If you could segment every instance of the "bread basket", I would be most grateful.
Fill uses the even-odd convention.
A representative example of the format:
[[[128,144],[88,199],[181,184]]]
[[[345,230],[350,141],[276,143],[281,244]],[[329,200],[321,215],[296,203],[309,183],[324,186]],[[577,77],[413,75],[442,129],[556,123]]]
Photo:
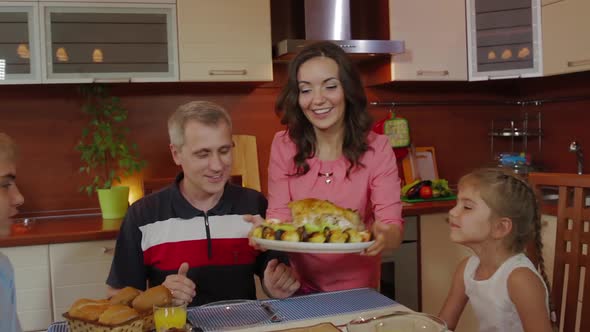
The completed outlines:
[[[64,313],[63,316],[66,320],[69,328],[69,332],[144,332],[150,330],[144,330],[144,324],[145,316],[141,316],[121,324],[111,325],[105,325],[94,321],[90,321],[82,319],[70,317],[68,313]],[[149,315],[152,317],[152,323],[153,321],[153,315]]]

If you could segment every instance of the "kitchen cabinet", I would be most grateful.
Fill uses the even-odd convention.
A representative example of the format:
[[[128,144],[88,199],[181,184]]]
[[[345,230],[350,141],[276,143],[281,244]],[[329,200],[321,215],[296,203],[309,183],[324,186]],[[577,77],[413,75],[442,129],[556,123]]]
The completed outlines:
[[[0,251],[9,258],[14,268],[17,306],[17,311],[23,331],[30,331],[45,330],[52,321],[52,312],[50,283],[48,245],[39,245],[37,246],[26,246],[20,247],[0,248]]]
[[[420,215],[420,232],[421,266],[422,311],[430,314],[437,315],[442,307],[448,294],[457,265],[466,257],[472,254],[470,249],[452,242],[449,237],[449,227],[446,221],[448,214],[446,213]],[[474,313],[469,303],[468,303],[461,317],[455,332],[470,332],[478,330],[478,324]]]
[[[391,80],[400,80],[463,81],[467,80],[467,63],[465,5],[465,0],[450,0],[446,1],[426,0],[409,1],[405,0],[389,0],[390,39],[405,41],[406,52],[392,57],[391,68]]]
[[[590,43],[587,42],[588,38],[587,34],[590,32],[590,22],[587,18],[590,13],[590,1],[586,0],[544,0],[542,6],[543,71],[544,75],[551,75],[581,71],[590,70]]]
[[[39,29],[38,7],[36,2],[27,2],[23,1],[15,2],[4,2],[0,1],[0,84],[17,84],[40,83],[41,81]]]
[[[53,316],[54,321],[62,320],[62,314],[66,312],[74,301],[80,298],[106,298],[106,281],[114,254],[116,240],[97,241],[57,244],[49,244],[49,252],[52,296]]]
[[[408,216],[404,218],[404,228],[403,241],[399,248],[391,251],[384,251],[382,254],[381,277],[381,293],[393,299],[407,307],[416,311],[420,311],[419,286],[419,276],[418,245],[419,238],[418,227],[418,216]]]
[[[541,16],[541,0],[499,0],[495,1],[479,0],[466,0],[468,57],[469,80],[480,80],[542,76]]]
[[[67,83],[78,82],[85,83],[101,81],[108,82],[121,82],[174,81],[178,80],[176,22],[176,9],[174,4],[78,2],[40,2],[41,35],[43,48],[42,53],[43,82],[52,83]]]
[[[235,1],[229,0],[178,0],[177,4],[178,18],[178,32],[180,75],[180,81],[218,81],[222,82],[255,81],[272,81],[272,58],[270,8],[270,0]]]
[[[52,322],[63,320],[62,314],[67,311],[72,303],[79,298],[106,298],[106,279],[110,270],[116,241],[112,240],[56,244],[0,248],[1,252],[9,258],[15,270],[15,280],[17,304],[17,310],[23,331],[32,331],[45,330]]]

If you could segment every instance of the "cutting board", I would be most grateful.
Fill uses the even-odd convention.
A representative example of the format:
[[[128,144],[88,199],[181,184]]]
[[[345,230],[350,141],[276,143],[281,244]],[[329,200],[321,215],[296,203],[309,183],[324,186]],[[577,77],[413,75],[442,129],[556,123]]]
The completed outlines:
[[[434,147],[416,147],[410,149],[410,153],[402,162],[405,183],[411,183],[416,179],[427,180],[431,180],[439,178],[436,161],[435,151]]]

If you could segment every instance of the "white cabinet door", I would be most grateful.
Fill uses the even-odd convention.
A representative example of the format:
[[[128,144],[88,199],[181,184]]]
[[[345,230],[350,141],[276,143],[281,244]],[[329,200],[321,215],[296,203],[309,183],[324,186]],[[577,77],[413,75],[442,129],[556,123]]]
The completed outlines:
[[[588,41],[588,35],[590,32],[590,21],[588,17],[590,14],[590,1],[586,0],[567,0],[557,1],[556,0],[544,2],[542,9],[543,53],[543,71],[544,75],[550,75],[590,70],[590,44]]]
[[[177,0],[180,74],[180,81],[272,81],[272,48],[271,41],[270,0],[250,0],[246,1],[224,0]]]
[[[449,0],[445,1],[429,0],[389,0],[390,26],[390,39],[405,41],[406,52],[393,56],[391,66],[391,80],[430,80],[434,81],[445,80],[467,80],[467,65],[465,0]]]
[[[39,23],[37,2],[29,2],[21,1],[12,3],[8,2],[0,2],[0,84],[16,84],[41,83],[40,66],[41,60],[38,21]]]
[[[449,236],[449,227],[446,221],[449,214],[445,213],[440,214],[424,215],[420,216],[420,231],[422,295],[422,310],[427,313],[437,315],[442,307],[447,296],[451,285],[455,270],[460,261],[472,253],[468,248],[451,242]],[[478,330],[478,324],[474,314],[470,305],[468,303],[461,317],[455,332],[472,332]]]
[[[16,293],[17,309],[20,322],[24,331],[28,331],[45,330],[52,321],[52,313],[50,295],[50,283],[48,245],[40,245],[38,246],[26,246],[20,247],[0,248],[0,251],[9,258],[14,268]]]
[[[94,82],[117,82],[178,81],[177,61],[176,12],[176,5],[168,4],[93,3],[60,3],[42,2],[40,6],[41,27],[44,50],[42,63],[44,72],[43,81],[49,83]]]
[[[55,244],[49,245],[49,254],[51,265],[51,275],[52,297],[54,312],[54,320],[62,320],[61,315],[68,310],[72,303],[79,298],[106,298],[106,279],[110,270],[116,241],[114,240],[98,241],[73,243]]]

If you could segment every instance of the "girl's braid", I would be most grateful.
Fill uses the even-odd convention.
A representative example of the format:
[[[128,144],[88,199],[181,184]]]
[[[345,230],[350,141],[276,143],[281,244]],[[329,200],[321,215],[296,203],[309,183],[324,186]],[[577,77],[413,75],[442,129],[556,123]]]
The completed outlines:
[[[547,288],[549,301],[550,317],[552,324],[555,327],[557,323],[556,310],[551,298],[551,287],[545,269],[545,264],[543,254],[542,255],[543,243],[541,237],[541,220],[539,212],[539,205],[537,197],[532,187],[528,183],[521,179],[514,176],[513,179],[522,187],[526,188],[527,193],[532,204],[533,210],[533,239],[535,246],[535,254],[538,260],[537,268],[542,277]]]

